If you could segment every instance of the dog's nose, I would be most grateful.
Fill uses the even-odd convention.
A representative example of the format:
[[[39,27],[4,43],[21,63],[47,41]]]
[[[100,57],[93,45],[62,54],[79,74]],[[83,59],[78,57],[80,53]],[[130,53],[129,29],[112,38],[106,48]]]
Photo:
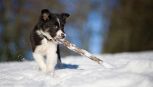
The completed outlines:
[[[65,38],[65,34],[63,32],[61,35],[62,38]]]

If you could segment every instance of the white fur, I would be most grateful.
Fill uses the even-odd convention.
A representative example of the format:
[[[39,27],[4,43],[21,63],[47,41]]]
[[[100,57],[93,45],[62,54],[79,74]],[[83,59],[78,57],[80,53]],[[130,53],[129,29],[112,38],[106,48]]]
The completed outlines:
[[[60,21],[58,17],[57,20],[57,21],[60,27]]]
[[[57,37],[61,37],[62,33],[63,33],[62,30],[58,30],[56,34]]]
[[[66,36],[62,30],[58,30],[56,34],[57,37],[61,37],[62,33],[63,34]],[[60,27],[61,24],[59,18],[56,19]]]
[[[40,69],[44,72],[46,72],[46,66],[43,56],[41,54],[37,53],[34,52],[33,55],[33,57],[39,66]]]
[[[43,72],[48,72],[46,73],[51,72],[53,73],[56,65],[57,63],[57,52],[56,54],[57,48],[57,44],[55,42],[49,41],[45,38],[41,41],[41,45],[40,45],[36,47],[34,53],[33,51],[33,56],[36,61],[38,64],[40,68]],[[45,35],[48,35],[46,32],[41,31],[37,31],[37,33],[42,34],[46,36],[47,37],[52,37],[50,35],[48,36]],[[46,62],[44,57],[44,56],[46,56]]]

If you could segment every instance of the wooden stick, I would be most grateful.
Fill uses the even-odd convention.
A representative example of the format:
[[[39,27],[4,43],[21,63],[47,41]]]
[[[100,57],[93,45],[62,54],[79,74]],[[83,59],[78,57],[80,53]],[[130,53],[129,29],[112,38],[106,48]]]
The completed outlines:
[[[48,34],[48,33],[42,31],[38,31],[38,33],[43,35],[47,40],[52,40],[60,44],[62,44],[71,50],[83,56],[85,56],[94,61],[98,63],[99,64],[101,64],[103,61],[100,59],[92,55],[87,51],[83,49],[79,48],[65,39],[53,38],[51,38]]]
[[[83,49],[76,47],[77,46],[71,43],[65,39],[60,39],[56,38],[55,41],[56,41],[61,44],[62,44],[71,50],[83,56],[85,56],[94,61],[98,63],[99,64],[101,64],[103,61],[100,59],[90,54],[90,53]]]

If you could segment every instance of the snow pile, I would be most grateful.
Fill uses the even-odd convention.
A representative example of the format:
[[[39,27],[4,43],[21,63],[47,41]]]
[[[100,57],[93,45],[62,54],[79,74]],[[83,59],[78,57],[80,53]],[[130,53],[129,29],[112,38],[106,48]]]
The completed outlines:
[[[39,71],[37,66],[35,62],[23,62],[17,63],[19,62],[7,63],[1,63],[0,66],[0,87],[153,87],[153,52],[142,52],[138,53],[129,53],[111,54],[99,55],[97,56],[105,61],[104,65],[99,65],[96,63],[92,61],[87,58],[78,57],[70,56],[64,59],[63,60],[63,64],[61,69],[56,70],[55,75],[56,76],[52,77]]]

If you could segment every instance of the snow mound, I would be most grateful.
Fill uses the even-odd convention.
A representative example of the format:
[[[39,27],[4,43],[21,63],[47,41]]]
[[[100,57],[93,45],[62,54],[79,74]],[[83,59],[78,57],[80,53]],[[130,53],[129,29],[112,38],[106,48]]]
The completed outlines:
[[[39,71],[37,66],[35,62],[26,61],[24,62],[16,62],[4,63],[0,63],[0,87],[153,87],[153,52],[141,52],[137,53],[130,53],[110,54],[98,55],[96,56],[100,58],[105,62],[101,65],[100,65],[86,58],[79,56],[70,56],[62,59],[63,63],[61,66],[61,68],[56,70],[54,77],[50,76],[52,75],[45,74]]]

